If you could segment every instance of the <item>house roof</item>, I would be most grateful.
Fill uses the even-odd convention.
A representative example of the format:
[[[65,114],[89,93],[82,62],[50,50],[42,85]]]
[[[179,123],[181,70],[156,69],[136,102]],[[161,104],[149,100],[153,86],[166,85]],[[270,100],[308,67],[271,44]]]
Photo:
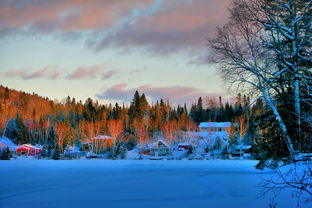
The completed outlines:
[[[236,149],[239,150],[237,149],[247,150],[251,148],[251,145],[236,145]]]
[[[15,150],[17,146],[8,138],[4,136],[3,136],[1,137],[0,138],[0,146],[1,148],[6,147],[10,147],[8,148],[12,151],[16,151]]]
[[[184,143],[179,143],[178,146],[189,146],[190,144],[186,142],[182,142]]]
[[[0,144],[4,146],[14,146],[15,144],[8,138],[4,136],[3,135],[0,139]]]
[[[17,148],[18,149],[22,148],[25,149],[42,149],[38,147],[30,144],[23,144],[23,145]]]
[[[168,143],[163,140],[159,139],[158,141],[157,139],[157,142],[153,143],[152,147],[153,145],[153,147],[158,146],[165,146],[169,147]]]
[[[225,127],[230,127],[232,123],[230,122],[202,122],[201,124],[200,122],[199,128],[204,128],[215,127],[219,127],[219,128],[223,127],[227,128]]]

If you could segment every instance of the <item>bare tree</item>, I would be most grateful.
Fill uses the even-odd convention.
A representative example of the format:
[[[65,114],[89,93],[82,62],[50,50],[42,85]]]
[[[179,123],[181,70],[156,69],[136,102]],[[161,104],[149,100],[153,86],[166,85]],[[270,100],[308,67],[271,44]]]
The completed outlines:
[[[167,122],[163,122],[160,124],[161,130],[163,134],[167,139],[168,140],[170,145],[173,145],[177,138],[176,139],[177,129],[177,122],[175,120],[171,120]]]
[[[122,158],[126,155],[124,155],[126,149],[126,145],[127,145],[131,138],[131,135],[127,134],[129,133],[122,132],[116,137],[118,138],[113,139],[113,142],[112,147],[110,153],[110,155],[111,159],[115,160],[120,154]]]
[[[135,133],[135,137],[138,139],[138,143],[140,147],[141,148],[147,144],[149,137],[148,130],[148,126],[145,122],[140,120],[141,119],[135,119],[134,122]]]
[[[55,129],[57,136],[57,144],[61,152],[65,151],[64,150],[64,141],[66,137],[67,132],[67,128],[65,123],[60,122],[55,124]]]
[[[310,68],[311,68],[312,61],[311,54],[311,48],[312,44],[311,40],[312,20],[312,0],[283,0],[279,1],[257,0],[253,0],[247,7],[250,14],[253,14],[253,19],[262,24],[270,38],[265,40],[265,42],[270,50],[274,52],[277,67],[281,68],[293,78],[294,103],[296,119],[296,137],[300,138],[301,134],[301,109],[300,82],[306,83],[306,80],[302,73]],[[244,0],[245,4],[248,1]]]
[[[228,80],[233,84],[237,84],[238,87],[242,87],[246,90],[252,91],[256,94],[263,97],[272,111],[277,120],[284,137],[285,142],[289,151],[291,157],[294,161],[294,150],[292,140],[289,135],[285,124],[276,106],[275,100],[272,97],[281,90],[274,84],[276,80],[286,69],[280,69],[275,67],[275,61],[272,57],[272,51],[267,48],[263,40],[268,38],[263,29],[261,23],[253,21],[248,12],[245,12],[246,4],[237,4],[242,1],[234,1],[237,2],[231,10],[231,21],[223,27],[217,29],[217,37],[209,41],[211,48],[214,49],[215,56],[212,60],[212,62],[217,64],[220,72],[224,79]]]
[[[299,200],[303,196],[310,200],[312,196],[312,170],[311,161],[304,161],[300,164],[293,163],[288,167],[282,169],[278,168],[277,171],[277,175],[273,177],[264,179],[260,184],[263,189],[261,196],[265,195],[266,193],[271,192],[277,193],[285,189],[291,189],[295,192],[293,193]]]
[[[108,120],[107,123],[108,131],[110,135],[114,138],[117,138],[119,134],[123,131],[123,124],[121,120]]]
[[[111,154],[112,159],[116,159],[116,157],[120,154],[123,149],[123,147],[129,139],[130,138],[125,135],[122,135],[122,133],[124,129],[123,124],[121,120],[108,120],[107,122],[107,126],[109,134],[113,137],[113,141],[112,145]]]

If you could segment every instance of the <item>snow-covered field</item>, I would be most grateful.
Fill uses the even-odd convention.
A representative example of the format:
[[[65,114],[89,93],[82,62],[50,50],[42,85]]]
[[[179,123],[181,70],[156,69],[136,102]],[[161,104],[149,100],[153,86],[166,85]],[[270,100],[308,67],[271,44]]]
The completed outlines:
[[[168,207],[172,208],[177,207],[181,208],[200,207],[212,208],[235,207],[250,207],[254,208],[261,207],[268,207],[270,200],[269,194],[263,198],[257,198],[261,190],[258,186],[262,177],[271,177],[275,173],[270,170],[259,171],[253,168],[257,161],[226,160],[228,161],[216,160],[193,161],[186,160],[176,161],[122,160],[96,160],[78,160],[64,161],[42,160],[22,160],[0,161],[0,208],[17,207],[43,208],[48,207],[57,208],[61,207],[108,208],[131,207],[135,208],[146,207],[151,208]],[[278,207],[296,207],[297,200],[292,198],[290,191],[284,191],[276,199]],[[311,207],[312,203],[306,204],[301,207]]]

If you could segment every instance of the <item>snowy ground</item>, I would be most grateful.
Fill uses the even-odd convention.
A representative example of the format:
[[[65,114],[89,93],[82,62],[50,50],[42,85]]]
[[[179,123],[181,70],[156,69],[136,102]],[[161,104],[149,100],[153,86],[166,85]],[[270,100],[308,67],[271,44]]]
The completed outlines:
[[[153,208],[166,207],[193,208],[202,207],[212,208],[235,207],[268,207],[270,195],[263,198],[257,198],[261,190],[258,186],[262,177],[270,177],[275,173],[270,170],[260,171],[253,168],[257,161],[223,160],[190,161],[186,160],[179,161],[121,160],[96,160],[78,160],[64,161],[42,160],[22,160],[0,161],[0,208],[17,207],[30,207],[34,208],[57,207],[111,208],[128,207],[138,208],[143,207]],[[291,198],[291,193],[286,191],[280,194],[276,200],[278,207],[296,207],[296,200]],[[312,203],[306,204],[301,207],[311,207]]]

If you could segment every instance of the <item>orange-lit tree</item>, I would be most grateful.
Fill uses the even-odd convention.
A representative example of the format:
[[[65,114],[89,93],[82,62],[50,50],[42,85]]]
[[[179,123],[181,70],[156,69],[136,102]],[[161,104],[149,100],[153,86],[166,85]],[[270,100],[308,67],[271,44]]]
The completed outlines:
[[[226,152],[228,155],[229,151],[229,146],[232,146],[230,145],[236,142],[232,141],[235,139],[236,141],[236,134],[233,122],[230,127],[225,127],[224,129],[227,133],[226,148]]]
[[[240,146],[240,154],[242,157],[242,153],[241,148],[242,150],[242,144],[243,140],[248,128],[248,123],[246,118],[244,114],[242,114],[242,115],[238,117],[236,121],[238,125],[239,140]]]
[[[56,122],[54,129],[55,127],[55,131],[57,135],[57,143],[58,147],[62,153],[64,150],[64,141],[66,137],[67,132],[67,128],[66,124],[62,122],[58,122],[57,124]]]
[[[112,147],[111,152],[111,158],[114,159],[122,152],[127,139],[129,139],[125,136],[121,134],[124,130],[123,124],[121,120],[114,120],[112,119],[107,121],[107,128],[108,132],[113,139]]]
[[[165,138],[167,138],[167,139],[171,145],[173,145],[176,139],[177,127],[177,122],[175,120],[171,120],[167,122],[163,122],[160,124],[161,130]]]

